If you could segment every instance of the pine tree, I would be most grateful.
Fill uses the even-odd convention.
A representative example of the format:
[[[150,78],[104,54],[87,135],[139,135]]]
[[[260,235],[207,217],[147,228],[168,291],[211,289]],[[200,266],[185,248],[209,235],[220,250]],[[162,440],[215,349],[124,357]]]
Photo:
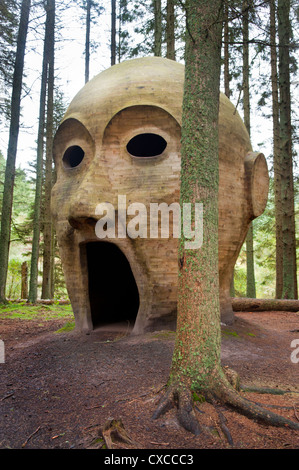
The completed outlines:
[[[86,30],[85,51],[85,82],[86,84],[89,80],[90,52],[90,33],[91,13],[91,0],[87,0],[86,5]]]
[[[175,21],[174,4],[174,0],[167,0],[167,6],[166,33],[166,43],[167,47],[166,52],[166,56],[168,59],[175,60],[176,56],[175,51]]]
[[[19,6],[13,0],[8,0],[0,2],[0,22],[1,26],[0,43],[0,117],[1,121],[9,121],[10,115],[10,102],[9,98],[12,85],[14,68],[17,30],[19,18]]]
[[[116,0],[111,0],[111,66],[115,65],[116,61]]]
[[[46,154],[45,171],[44,194],[44,202],[43,207],[44,211],[43,224],[43,274],[41,298],[46,299],[51,298],[52,288],[51,284],[52,278],[52,262],[53,258],[52,254],[53,246],[53,227],[51,213],[51,198],[52,182],[53,178],[52,173],[53,159],[52,154],[53,134],[54,90],[54,73],[55,25],[55,0],[49,0],[47,7],[48,9],[47,13],[49,17],[48,21],[49,33],[47,44],[48,71],[47,90],[47,108],[46,131]]]
[[[249,38],[249,11],[250,5],[248,1],[244,0],[242,7],[243,42],[243,98],[244,118],[244,122],[249,135],[249,137],[251,132],[250,119],[250,102],[249,79]],[[247,275],[247,288],[246,293],[248,298],[255,298],[256,296],[254,265],[253,231],[253,221],[249,228],[246,239],[246,253]]]
[[[49,56],[48,44],[51,39],[51,0],[47,0],[46,9],[47,14],[46,19],[42,69],[39,114],[39,120],[37,142],[36,176],[35,202],[34,207],[33,233],[32,244],[32,249],[30,271],[30,277],[28,301],[31,303],[35,303],[37,299],[38,281],[38,268],[40,245],[41,203],[42,191],[43,169],[44,138],[45,128],[45,119],[46,101],[48,74]]]
[[[161,56],[162,54],[162,19],[161,4],[161,0],[153,0],[154,18],[154,55],[157,56]]]
[[[31,4],[30,0],[23,0],[21,8],[20,21],[17,42],[17,47],[14,70],[12,95],[11,104],[11,116],[9,140],[8,146],[5,175],[4,187],[2,205],[1,227],[0,242],[0,302],[5,302],[5,293],[9,253],[11,219],[15,173],[15,167],[19,130],[21,102],[21,97],[23,76],[25,49],[28,27],[30,8]]]
[[[271,72],[272,96],[272,109],[273,131],[273,157],[274,179],[275,203],[275,221],[276,243],[276,298],[281,298],[283,285],[283,263],[282,240],[282,235],[281,214],[282,214],[280,193],[281,193],[279,162],[280,142],[279,115],[279,95],[278,84],[277,61],[276,30],[276,4],[275,0],[270,0],[270,28]]]
[[[282,298],[287,298],[292,299],[297,298],[296,253],[295,230],[294,197],[293,172],[292,137],[291,110],[290,81],[290,41],[291,35],[290,12],[290,0],[278,0],[277,9],[278,25],[279,47],[279,80],[280,102],[279,112],[280,116],[280,152],[279,163],[280,183],[281,213],[283,261],[283,281]]]
[[[220,78],[221,52],[222,1],[198,0],[188,0],[187,5],[187,21],[188,29],[186,51],[185,78],[183,104],[181,162],[181,182],[180,203],[202,203],[204,208],[204,237],[202,246],[198,249],[185,249],[185,237],[181,234],[179,246],[179,255],[178,302],[176,338],[171,369],[166,391],[152,417],[157,418],[175,405],[178,410],[178,417],[181,424],[189,431],[198,434],[203,431],[195,415],[193,404],[193,396],[200,396],[213,404],[217,401],[225,403],[252,418],[260,420],[266,423],[299,429],[299,424],[285,419],[243,398],[231,384],[221,366],[220,355],[221,344],[220,325],[218,255],[218,188],[219,170],[218,147],[219,86]]]

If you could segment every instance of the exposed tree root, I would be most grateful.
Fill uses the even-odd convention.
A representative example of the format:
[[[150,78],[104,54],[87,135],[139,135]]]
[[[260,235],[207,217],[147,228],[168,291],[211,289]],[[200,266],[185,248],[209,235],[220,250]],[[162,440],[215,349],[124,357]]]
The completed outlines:
[[[227,421],[225,417],[221,411],[220,411],[217,406],[217,408],[216,408],[218,413],[220,425],[221,429],[225,436],[228,442],[232,447],[233,445],[233,440],[229,430],[227,426]]]
[[[229,443],[233,445],[231,436],[227,427],[225,418],[218,408],[219,404],[227,406],[252,419],[261,423],[273,426],[288,428],[295,430],[299,430],[299,424],[272,412],[241,396],[239,392],[223,377],[218,377],[218,381],[214,381],[206,388],[198,391],[201,395],[205,397],[206,401],[214,405],[219,417],[219,424]],[[157,419],[171,409],[177,407],[177,414],[179,422],[186,430],[196,435],[207,430],[198,420],[195,414],[192,395],[189,389],[180,385],[171,384],[162,397],[153,415],[153,419]]]
[[[123,445],[130,445],[135,444],[127,433],[125,429],[121,419],[118,420],[114,419],[109,419],[105,424],[101,432],[103,438],[107,449],[113,449],[119,447],[117,446],[123,447]]]

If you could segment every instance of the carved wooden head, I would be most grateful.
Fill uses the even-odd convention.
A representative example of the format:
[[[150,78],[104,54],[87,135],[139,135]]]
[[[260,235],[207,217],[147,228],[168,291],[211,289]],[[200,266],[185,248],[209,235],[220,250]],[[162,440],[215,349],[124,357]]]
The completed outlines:
[[[150,219],[140,219],[144,231],[138,232],[135,219],[135,236],[128,236],[127,225],[141,205],[149,209],[151,204],[171,205],[179,202],[180,182],[180,142],[184,73],[184,66],[168,59],[150,57],[123,62],[101,73],[85,85],[71,103],[54,139],[54,156],[58,179],[52,191],[52,208],[66,281],[78,328],[91,329],[100,324],[119,321],[130,321],[136,334],[148,330],[175,325],[177,285],[177,238],[171,236],[172,219],[170,210],[170,235],[150,236]],[[219,121],[219,255],[220,297],[222,320],[228,322],[233,320],[229,292],[234,265],[245,238],[251,220],[262,213],[266,205],[269,181],[266,161],[263,155],[252,152],[248,134],[243,123],[231,102],[221,93]],[[104,213],[98,209],[103,202],[115,210],[105,212],[106,228],[114,229],[114,236],[99,239],[96,228]],[[203,207],[203,238],[204,234],[204,211]],[[148,227],[147,237],[143,227]]]

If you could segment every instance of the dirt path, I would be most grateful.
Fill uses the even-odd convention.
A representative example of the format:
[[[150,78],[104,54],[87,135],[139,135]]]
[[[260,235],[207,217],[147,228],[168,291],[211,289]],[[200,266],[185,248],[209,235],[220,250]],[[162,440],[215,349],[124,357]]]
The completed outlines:
[[[207,403],[199,405],[198,415],[206,424],[215,426],[220,433],[196,437],[182,429],[177,422],[174,410],[155,422],[151,419],[160,391],[167,382],[175,335],[171,332],[158,332],[139,337],[124,336],[124,332],[97,330],[88,335],[79,335],[74,332],[59,334],[55,333],[65,321],[57,320],[43,322],[1,319],[1,338],[5,343],[5,363],[0,365],[0,448],[19,448],[50,449],[60,448],[91,449],[101,447],[100,430],[108,418],[121,418],[127,432],[134,443],[130,448],[153,449],[221,449],[230,447],[219,427],[218,418]],[[249,387],[260,386],[289,391],[282,395],[259,394],[251,392],[242,392],[249,399],[267,405],[272,410],[296,421],[296,413],[299,419],[299,363],[291,362],[292,341],[299,338],[299,313],[281,312],[237,313],[235,325],[229,328],[223,326],[222,356],[223,364],[234,368],[240,375],[242,384]],[[299,434],[293,431],[260,425],[232,411],[221,408],[232,436],[235,448],[256,449],[266,448],[299,449]]]

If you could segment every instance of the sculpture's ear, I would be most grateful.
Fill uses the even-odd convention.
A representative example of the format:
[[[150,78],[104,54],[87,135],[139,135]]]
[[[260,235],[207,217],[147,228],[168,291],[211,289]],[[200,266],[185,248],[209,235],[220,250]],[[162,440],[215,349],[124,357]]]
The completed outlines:
[[[269,176],[267,164],[266,160],[263,154],[258,152],[249,152],[245,158],[245,169],[246,177],[248,185],[248,198],[251,210],[251,214],[252,218],[258,217],[260,215],[264,212],[267,203],[269,187]]]

